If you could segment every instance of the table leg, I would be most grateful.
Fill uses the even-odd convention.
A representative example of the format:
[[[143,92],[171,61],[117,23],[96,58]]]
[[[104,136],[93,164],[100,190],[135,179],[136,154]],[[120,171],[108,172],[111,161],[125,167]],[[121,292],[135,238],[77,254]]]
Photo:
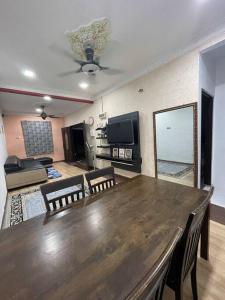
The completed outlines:
[[[209,258],[209,228],[210,210],[210,205],[208,205],[205,216],[203,222],[201,233],[201,243],[200,254],[203,259],[208,260]]]

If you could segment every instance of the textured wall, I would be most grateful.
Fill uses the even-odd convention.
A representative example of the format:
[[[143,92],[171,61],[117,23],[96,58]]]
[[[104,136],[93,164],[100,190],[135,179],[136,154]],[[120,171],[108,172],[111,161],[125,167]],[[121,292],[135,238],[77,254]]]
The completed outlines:
[[[29,116],[23,115],[24,116],[18,115],[8,115],[4,117],[3,123],[4,121],[6,139],[7,149],[9,155],[16,155],[20,158],[25,158],[26,154],[23,135],[21,124],[21,121],[27,120],[30,121],[38,121],[42,120],[38,117]],[[64,155],[62,139],[61,128],[64,127],[64,118],[58,118],[56,119],[50,119],[52,124],[53,139],[54,147],[54,154],[42,155],[43,156],[47,156],[52,157],[54,161],[64,160]]]
[[[154,156],[153,133],[153,122],[152,113],[157,110],[198,101],[198,76],[199,68],[198,51],[195,51],[183,56],[132,82],[126,85],[112,93],[103,97],[103,111],[107,112],[107,116],[111,117],[130,112],[136,111],[140,111],[140,127],[141,151],[143,160],[142,169],[143,174],[154,176]],[[98,99],[94,104],[66,117],[65,120],[66,125],[71,125],[85,120],[87,121],[89,116],[95,117],[95,128],[98,121],[98,114],[101,113],[102,104],[102,100]],[[143,88],[144,92],[139,95],[138,88]]]

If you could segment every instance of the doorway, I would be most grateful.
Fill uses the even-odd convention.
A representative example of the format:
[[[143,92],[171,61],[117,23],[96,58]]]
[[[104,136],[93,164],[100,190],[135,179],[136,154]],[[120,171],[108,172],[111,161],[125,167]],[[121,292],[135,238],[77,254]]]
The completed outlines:
[[[207,185],[211,185],[212,162],[212,145],[213,123],[213,97],[209,94],[206,91],[202,90],[201,101],[201,154],[201,186],[202,188]]]
[[[198,154],[197,153],[197,103],[192,103],[174,107],[154,112],[153,113],[153,117],[155,162],[155,174],[156,178],[174,182],[188,186],[197,187],[198,162],[197,161]]]

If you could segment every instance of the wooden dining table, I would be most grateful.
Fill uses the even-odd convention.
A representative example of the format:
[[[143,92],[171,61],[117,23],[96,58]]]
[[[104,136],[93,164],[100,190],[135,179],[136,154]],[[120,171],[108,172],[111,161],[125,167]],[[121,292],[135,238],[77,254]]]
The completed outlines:
[[[188,215],[206,199],[208,192],[185,186],[141,175],[122,183],[118,184],[112,188],[97,195],[87,197],[74,204],[71,208],[53,216],[42,215],[1,231],[0,236],[0,298],[5,300],[14,299],[20,300],[33,299],[50,300],[54,299],[79,300],[93,299],[116,300],[125,299],[151,269],[163,252],[173,237],[176,229],[180,227],[184,229],[187,221]],[[207,237],[204,237],[202,246],[207,247]],[[207,235],[206,229],[202,234]]]

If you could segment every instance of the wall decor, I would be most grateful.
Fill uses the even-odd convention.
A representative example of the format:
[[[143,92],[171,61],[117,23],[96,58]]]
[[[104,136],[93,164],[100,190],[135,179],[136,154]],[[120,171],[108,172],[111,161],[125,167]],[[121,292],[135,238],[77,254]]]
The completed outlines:
[[[26,153],[28,157],[38,155],[45,154],[49,154],[54,152],[53,140],[52,131],[52,125],[50,121],[21,121],[21,124],[23,132],[25,147]]]
[[[79,55],[82,59],[86,59],[84,51],[84,45],[90,44],[92,46],[96,56],[98,56],[103,52],[110,37],[111,31],[111,27],[109,19],[105,18],[99,18],[101,19],[96,19],[94,20],[90,23],[86,25],[79,26],[78,28],[72,31],[68,31],[65,33],[68,40],[74,53],[74,54]]]
[[[118,158],[118,148],[113,148],[113,157]]]
[[[123,148],[119,148],[119,158],[120,158],[124,159],[125,149]]]
[[[132,159],[132,149],[125,149],[125,154],[124,155],[125,159]]]
[[[94,122],[94,119],[91,115],[88,120],[88,124],[89,126],[93,126]]]

